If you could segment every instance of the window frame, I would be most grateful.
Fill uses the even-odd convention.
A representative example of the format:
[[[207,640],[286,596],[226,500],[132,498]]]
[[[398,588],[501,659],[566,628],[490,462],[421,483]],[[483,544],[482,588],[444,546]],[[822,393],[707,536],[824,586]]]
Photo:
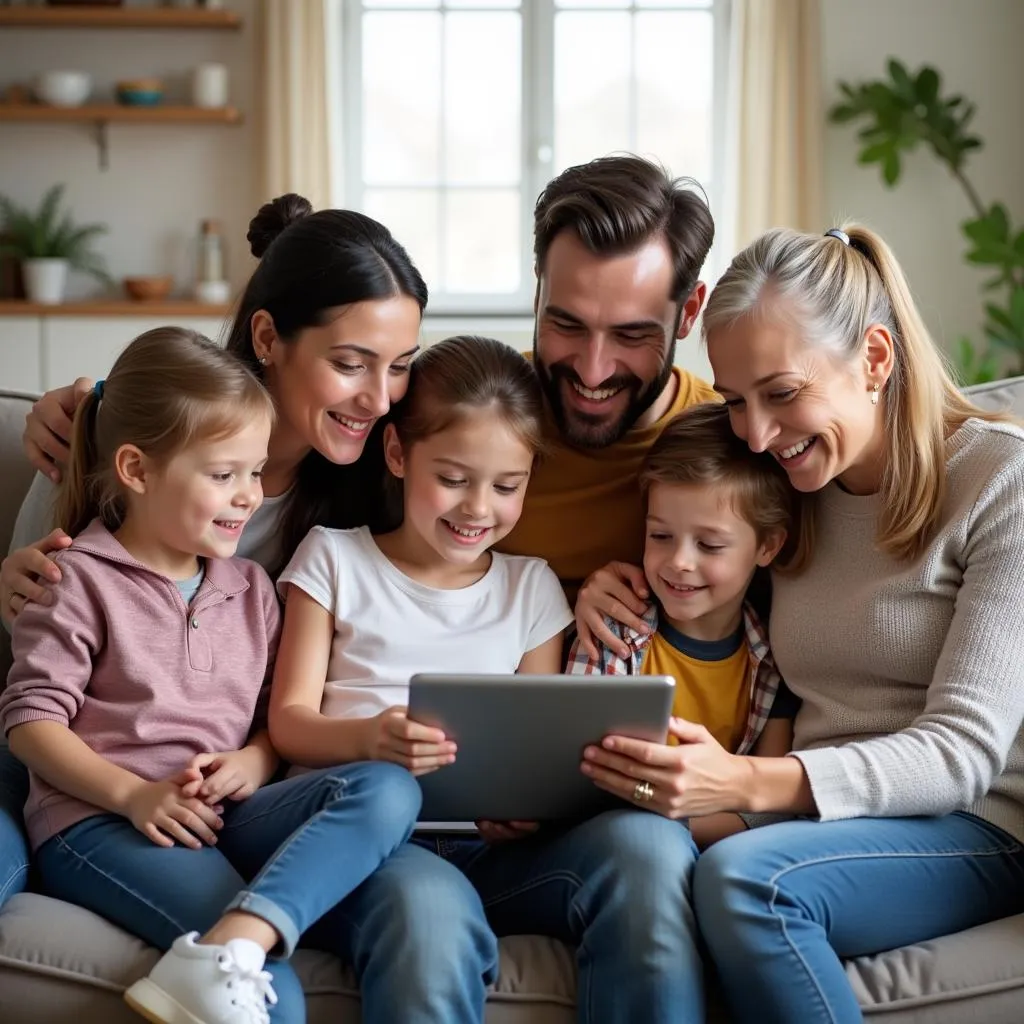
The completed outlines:
[[[518,12],[521,18],[520,217],[520,288],[517,294],[463,294],[432,292],[429,312],[437,316],[532,317],[535,289],[533,253],[533,208],[537,197],[553,175],[555,103],[554,94],[555,0],[522,0]],[[336,22],[340,27],[340,42],[334,37],[335,52],[340,51],[340,69],[333,74],[332,95],[341,95],[341,103],[332,104],[332,137],[335,141],[336,172],[332,187],[335,204],[362,210],[365,185],[362,175],[362,30],[363,0],[336,0],[340,8]],[[713,212],[720,209],[727,152],[726,121],[731,0],[707,0],[706,4],[678,0],[678,6],[709,10],[713,19],[711,181],[702,183]],[[452,8],[440,0],[441,11],[497,11],[501,8],[463,7]],[[443,183],[441,191],[477,188]],[[409,4],[407,11],[437,10]],[[402,10],[402,0],[397,0],[386,9]],[[705,277],[717,263],[713,251]],[[628,12],[638,11],[635,0],[629,0]],[[686,175],[686,169],[672,168],[673,173]]]

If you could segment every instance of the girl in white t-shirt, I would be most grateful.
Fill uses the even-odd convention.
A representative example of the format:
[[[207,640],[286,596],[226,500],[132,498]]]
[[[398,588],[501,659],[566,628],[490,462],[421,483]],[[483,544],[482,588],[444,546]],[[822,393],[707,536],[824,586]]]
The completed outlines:
[[[273,742],[283,757],[309,769],[358,760],[390,760],[420,775],[452,762],[459,754],[442,733],[406,718],[408,680],[415,672],[549,673],[561,670],[563,633],[572,617],[556,576],[541,559],[502,555],[491,550],[516,524],[542,436],[544,413],[540,388],[530,362],[500,342],[454,337],[427,350],[413,362],[409,390],[384,434],[387,464],[402,490],[403,524],[391,533],[313,528],[279,579],[287,603],[268,720]],[[479,823],[482,839],[418,834],[307,933],[306,941],[351,961],[363,986],[362,1016],[365,1023],[483,1022],[487,987],[497,980],[499,934],[542,934],[576,945],[579,983],[578,1020],[629,1021],[674,1013],[692,988],[675,978],[700,974],[683,891],[692,842],[686,829],[659,816],[626,807],[582,821],[542,827],[521,822]],[[401,985],[382,985],[384,976],[401,978]]]
[[[384,437],[387,466],[402,488],[403,520],[398,530],[375,536],[365,527],[343,531],[316,526],[301,544],[277,583],[286,602],[284,631],[277,666],[270,724],[274,743],[286,759],[309,768],[363,760],[388,760],[421,774],[454,761],[455,747],[440,731],[408,720],[405,711],[410,677],[416,672],[549,673],[561,671],[563,633],[572,618],[557,577],[542,559],[497,554],[491,550],[517,523],[542,432],[542,399],[532,366],[520,354],[498,341],[461,336],[431,347],[414,362],[408,398],[398,406]]]

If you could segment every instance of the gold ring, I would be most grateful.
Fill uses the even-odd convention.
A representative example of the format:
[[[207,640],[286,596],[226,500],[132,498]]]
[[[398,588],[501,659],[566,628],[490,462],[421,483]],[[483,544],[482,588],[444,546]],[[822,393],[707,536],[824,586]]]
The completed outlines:
[[[636,784],[633,793],[633,798],[635,802],[650,802],[654,797],[655,793],[655,789],[649,782],[641,781]]]

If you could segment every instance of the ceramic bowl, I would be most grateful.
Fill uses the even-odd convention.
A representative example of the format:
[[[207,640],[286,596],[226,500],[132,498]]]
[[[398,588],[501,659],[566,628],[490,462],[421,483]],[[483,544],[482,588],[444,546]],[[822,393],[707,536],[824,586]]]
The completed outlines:
[[[143,106],[152,106],[161,103],[163,98],[163,83],[158,79],[135,79],[118,81],[116,85],[116,95],[119,102],[124,105]]]
[[[89,96],[92,85],[91,76],[83,72],[62,70],[45,72],[37,78],[34,87],[35,96],[43,103],[59,107],[76,107],[82,105]]]
[[[135,276],[123,278],[125,290],[129,297],[138,301],[160,301],[167,298],[173,286],[173,278],[169,276]]]

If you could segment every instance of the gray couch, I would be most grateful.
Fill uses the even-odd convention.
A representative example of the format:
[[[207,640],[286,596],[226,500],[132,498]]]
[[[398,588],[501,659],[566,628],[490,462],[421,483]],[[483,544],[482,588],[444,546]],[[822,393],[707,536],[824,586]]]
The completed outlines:
[[[31,892],[12,897],[0,912],[0,1020],[7,1024],[132,1024],[139,1020],[120,1001],[124,988],[150,968],[159,955],[137,939],[85,910]],[[941,939],[849,962],[846,971],[867,1017],[888,1024],[1017,1024],[1024,1019],[1024,915]],[[500,980],[488,1003],[487,1024],[570,1024],[574,1019],[574,964],[570,950],[555,941],[526,936],[502,940]],[[310,1024],[346,1024],[359,1020],[358,994],[351,972],[327,954],[300,950],[294,961],[307,989]],[[29,398],[0,392],[0,550],[6,551],[16,512],[31,477],[20,450],[20,436]],[[985,388],[976,397],[987,406],[1012,406],[1024,417],[1024,377]],[[0,673],[7,670],[6,634],[0,628]],[[712,1020],[724,1019],[718,1010],[711,1011]]]

